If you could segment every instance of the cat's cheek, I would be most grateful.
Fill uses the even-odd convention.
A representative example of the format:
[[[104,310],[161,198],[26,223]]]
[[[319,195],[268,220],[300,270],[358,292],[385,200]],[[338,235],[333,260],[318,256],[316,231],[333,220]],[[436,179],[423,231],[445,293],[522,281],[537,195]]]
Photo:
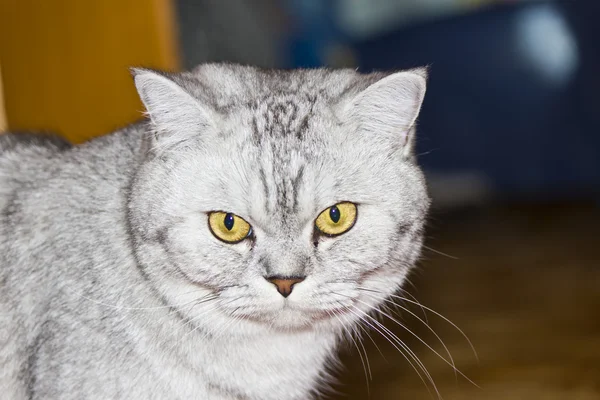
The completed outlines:
[[[360,296],[357,302],[366,312],[370,309],[378,307],[390,300],[390,296],[399,290],[404,284],[409,271],[409,268],[390,268],[389,266],[371,272],[365,275],[361,280],[359,285],[360,289]]]
[[[169,231],[168,245],[165,251],[172,257],[176,256],[178,265],[190,278],[204,281],[219,282],[230,280],[239,279],[243,272],[243,267],[251,254],[252,244],[249,240],[234,244],[225,243],[214,237],[207,227],[205,218],[195,216],[178,225],[172,227]]]

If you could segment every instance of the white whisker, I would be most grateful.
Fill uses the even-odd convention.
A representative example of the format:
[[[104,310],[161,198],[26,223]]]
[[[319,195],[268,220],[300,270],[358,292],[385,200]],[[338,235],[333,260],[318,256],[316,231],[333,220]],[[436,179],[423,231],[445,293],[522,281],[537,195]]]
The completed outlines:
[[[353,306],[353,308],[372,320],[377,326],[372,325],[371,323],[354,312],[349,308],[349,312],[353,313],[358,318],[366,323],[373,329],[380,334],[402,355],[417,374],[431,396],[433,397],[428,385],[419,371],[408,356],[409,355],[425,375],[430,383],[435,389],[439,399],[441,399],[441,395],[439,393],[431,376],[423,364],[418,358],[394,333],[390,331],[377,320],[361,310]],[[408,355],[404,353],[405,350],[408,354]]]
[[[427,246],[426,245],[422,245],[422,247],[433,252],[444,256],[454,260],[459,260],[459,258],[445,253]]]
[[[448,349],[444,343],[441,339],[433,329],[426,325],[433,333],[438,339],[449,355],[450,361],[447,360],[434,349],[426,342],[404,325],[391,316],[382,312],[382,311],[375,308],[374,311],[381,313],[408,332],[423,344],[431,351],[448,365],[451,366],[455,374],[458,373],[469,382],[475,386],[481,388],[461,371],[457,368],[451,355]],[[368,305],[367,303],[357,300],[362,303]],[[419,320],[421,319],[417,317]],[[421,322],[425,322],[421,320]]]
[[[393,297],[403,301],[418,305],[424,309],[432,313],[445,321],[452,326],[463,336],[470,346],[477,360],[479,360],[477,353],[472,343],[466,334],[454,323],[443,315],[432,309],[419,303],[398,295],[391,294],[390,297]],[[380,292],[372,289],[367,288],[359,287],[359,290],[367,291],[375,293],[384,294]]]
[[[346,324],[340,318],[340,316],[334,311],[330,311],[332,312],[327,311],[328,315],[333,315],[340,323],[343,330],[353,343],[357,350],[363,366],[367,388],[367,391],[370,395],[370,388],[369,383],[370,377],[372,380],[370,365],[367,368],[368,358],[366,364],[360,349],[357,344],[352,335],[352,332],[347,331]],[[366,357],[366,351],[365,354]]]
[[[361,325],[362,322],[366,322],[363,320],[365,319],[359,318],[359,323],[356,325],[362,330],[360,331],[364,332],[376,348],[383,359],[387,362],[387,360],[385,356],[377,344],[372,337],[369,332],[365,327]]]
[[[444,342],[438,334],[426,322],[410,310],[397,304],[390,300],[380,296],[368,295],[374,298],[385,302],[389,302],[407,312],[414,317],[428,328],[438,340],[441,344],[445,350],[448,355],[450,362],[440,355],[434,350],[426,343],[409,329],[404,325],[397,321],[395,319],[379,310],[375,310],[390,318],[394,322],[410,333],[422,342],[437,355],[443,360],[447,363],[451,365],[455,373],[459,372],[456,367],[454,360],[449,350]],[[368,304],[360,300],[356,300],[366,305]]]
[[[441,399],[441,396],[431,376],[425,366],[411,349],[403,342],[390,330],[372,316],[355,306],[351,307],[356,310],[373,321],[373,322],[387,333],[387,336],[363,318],[355,313],[349,307],[348,311],[354,314],[361,321],[368,323],[369,326],[377,331],[403,355],[415,370],[429,391],[429,388],[421,376],[412,363],[407,357],[393,342],[394,341],[404,349],[413,359],[425,374],[429,381],[435,389],[439,399]],[[335,292],[331,293],[352,299],[352,297]],[[356,299],[354,300],[361,301]]]

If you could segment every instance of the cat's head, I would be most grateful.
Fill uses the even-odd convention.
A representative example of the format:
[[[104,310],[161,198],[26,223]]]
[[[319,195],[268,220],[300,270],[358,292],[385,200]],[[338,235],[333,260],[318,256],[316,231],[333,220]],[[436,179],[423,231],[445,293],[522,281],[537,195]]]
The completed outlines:
[[[186,318],[208,330],[246,332],[266,329],[291,330],[340,327],[353,322],[399,288],[420,253],[424,220],[429,204],[424,179],[412,156],[414,125],[425,93],[426,72],[421,69],[390,73],[360,74],[352,70],[265,70],[234,65],[206,64],[189,73],[167,74],[146,70],[134,70],[135,83],[151,121],[146,141],[146,155],[131,189],[129,212],[137,259],[162,298]]]

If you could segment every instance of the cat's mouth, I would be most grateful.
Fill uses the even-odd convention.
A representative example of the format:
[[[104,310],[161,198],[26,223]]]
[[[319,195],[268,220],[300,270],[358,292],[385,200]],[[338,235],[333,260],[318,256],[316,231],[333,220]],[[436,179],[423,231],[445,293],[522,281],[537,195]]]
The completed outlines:
[[[228,288],[220,293],[217,306],[227,317],[240,322],[246,321],[253,324],[287,331],[300,329],[325,328],[335,325],[347,325],[353,322],[360,306],[359,292],[343,286],[329,285],[320,290],[294,293],[288,297],[271,294],[273,296],[263,297],[257,297],[239,287]]]

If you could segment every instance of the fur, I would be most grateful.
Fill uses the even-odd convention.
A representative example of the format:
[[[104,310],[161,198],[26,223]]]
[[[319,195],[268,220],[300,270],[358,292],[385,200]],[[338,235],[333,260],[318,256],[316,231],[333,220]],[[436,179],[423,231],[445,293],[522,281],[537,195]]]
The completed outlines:
[[[330,379],[328,369],[340,339],[355,326],[361,315],[381,305],[378,300],[361,294],[361,288],[391,294],[399,288],[420,254],[423,226],[429,203],[423,177],[412,156],[414,126],[425,90],[425,70],[364,74],[349,70],[268,70],[225,64],[205,64],[188,73],[170,74],[142,69],[133,70],[135,83],[150,119],[73,148],[55,140],[11,135],[0,137],[0,361],[0,387],[6,399],[142,398],[147,399],[308,399]],[[314,221],[320,212],[343,200],[358,204],[358,218],[353,228],[337,238],[315,235]],[[220,210],[233,212],[252,224],[253,236],[235,245],[216,240],[207,226],[207,213]],[[274,275],[307,277],[285,299],[265,277]]]

